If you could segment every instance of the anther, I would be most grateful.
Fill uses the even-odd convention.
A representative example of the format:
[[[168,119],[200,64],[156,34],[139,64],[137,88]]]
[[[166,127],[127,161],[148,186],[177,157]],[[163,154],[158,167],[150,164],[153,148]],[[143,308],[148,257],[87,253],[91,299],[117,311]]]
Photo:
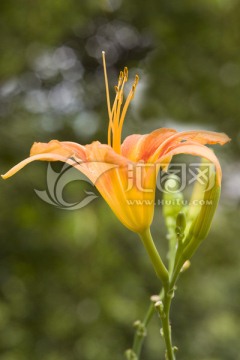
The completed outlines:
[[[131,95],[131,101],[134,97],[137,84],[134,82],[133,86],[132,84]]]
[[[118,86],[122,86],[121,85],[123,81],[124,76],[123,71],[120,71],[118,81]]]
[[[124,81],[127,82],[128,78],[128,68],[126,67],[124,67]]]

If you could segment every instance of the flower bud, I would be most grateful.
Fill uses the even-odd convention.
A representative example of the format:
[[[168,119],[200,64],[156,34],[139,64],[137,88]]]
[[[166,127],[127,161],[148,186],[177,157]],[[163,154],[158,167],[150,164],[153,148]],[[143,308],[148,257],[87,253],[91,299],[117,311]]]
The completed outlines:
[[[136,354],[132,349],[128,349],[125,353],[126,359],[129,360],[137,360],[138,358]]]
[[[191,264],[189,260],[186,260],[183,265],[180,271],[181,273],[186,271],[190,266]]]
[[[189,231],[190,235],[199,241],[203,240],[207,236],[211,226],[213,218],[214,215],[217,207],[220,196],[221,191],[221,187],[215,182],[214,186],[210,189],[205,191],[200,211],[195,219],[192,224]]]
[[[176,229],[179,229],[180,233],[184,233],[186,226],[186,217],[184,213],[182,212],[181,212],[177,215],[176,224]]]

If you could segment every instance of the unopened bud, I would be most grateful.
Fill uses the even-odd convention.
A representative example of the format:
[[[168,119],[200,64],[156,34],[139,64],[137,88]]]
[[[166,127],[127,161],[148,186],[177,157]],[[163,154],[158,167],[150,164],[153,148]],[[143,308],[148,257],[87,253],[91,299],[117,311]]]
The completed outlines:
[[[153,303],[157,303],[156,302],[161,300],[160,296],[158,295],[152,295],[150,298],[150,299]]]
[[[207,236],[211,226],[213,218],[214,215],[217,207],[220,196],[221,191],[221,187],[216,183],[215,184],[210,190],[205,191],[204,196],[203,203],[201,207],[200,211],[196,218],[193,222],[189,232],[195,238],[199,241],[203,240]]]
[[[141,321],[140,320],[136,320],[133,324],[133,327],[138,327],[141,323]]]
[[[182,212],[181,212],[177,215],[176,224],[176,228],[180,228],[179,229],[181,233],[184,233],[184,231],[186,227],[186,217],[184,213]]]
[[[147,331],[146,327],[140,320],[136,320],[133,325],[137,330],[137,332],[138,336],[143,337],[145,337],[147,335]]]
[[[125,355],[127,360],[138,360],[138,358],[136,354],[132,349],[128,349],[127,351],[126,349]]]
[[[183,265],[180,271],[181,273],[184,272],[190,267],[191,263],[189,260],[186,260]]]
[[[160,309],[158,310],[162,312],[164,308],[163,305],[162,301],[160,301],[162,300],[158,301],[155,303],[155,307],[158,309]]]

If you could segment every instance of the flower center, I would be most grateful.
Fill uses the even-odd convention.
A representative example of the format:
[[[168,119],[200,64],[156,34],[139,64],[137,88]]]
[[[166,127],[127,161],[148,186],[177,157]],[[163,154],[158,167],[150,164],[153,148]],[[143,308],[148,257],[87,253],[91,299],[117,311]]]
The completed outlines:
[[[116,152],[120,154],[121,150],[121,139],[122,129],[126,114],[127,110],[132,99],[133,99],[137,84],[139,80],[139,76],[136,74],[135,79],[127,98],[124,104],[124,86],[128,79],[128,68],[126,67],[120,73],[117,86],[115,86],[116,95],[112,107],[111,106],[109,91],[107,72],[106,68],[105,51],[102,52],[104,72],[106,91],[109,121],[108,132],[108,143],[114,150]]]

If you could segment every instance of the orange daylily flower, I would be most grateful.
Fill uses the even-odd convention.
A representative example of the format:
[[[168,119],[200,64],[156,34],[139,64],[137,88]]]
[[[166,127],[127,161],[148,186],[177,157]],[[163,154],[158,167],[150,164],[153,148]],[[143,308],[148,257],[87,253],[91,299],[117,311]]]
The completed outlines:
[[[226,134],[200,130],[196,131],[178,132],[174,129],[162,128],[145,135],[134,134],[129,136],[121,143],[122,128],[128,107],[133,98],[138,81],[137,76],[123,106],[123,96],[124,86],[128,79],[128,71],[126,67],[120,74],[118,84],[115,88],[116,95],[112,108],[110,103],[105,58],[103,53],[105,79],[109,119],[108,136],[108,144],[103,144],[97,141],[85,146],[72,142],[53,140],[48,143],[34,143],[31,149],[29,157],[18,164],[1,177],[5,179],[13,175],[29,163],[36,160],[47,161],[60,161],[68,163],[86,175],[95,185],[112,210],[123,224],[131,230],[140,234],[150,227],[153,218],[156,181],[157,173],[160,167],[166,168],[174,155],[183,153],[199,156],[205,158],[214,164],[216,168],[216,177],[219,187],[221,183],[221,168],[218,160],[212,150],[204,145],[209,144],[224,144],[230,140]]]

